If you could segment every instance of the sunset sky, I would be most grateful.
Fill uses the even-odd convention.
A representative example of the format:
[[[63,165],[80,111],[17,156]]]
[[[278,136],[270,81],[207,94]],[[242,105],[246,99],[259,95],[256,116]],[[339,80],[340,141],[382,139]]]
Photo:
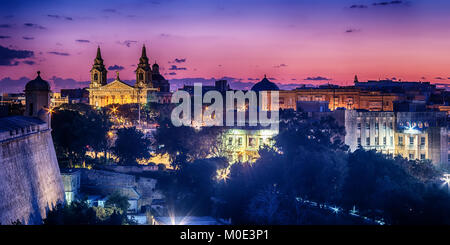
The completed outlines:
[[[163,74],[167,79],[229,77],[241,82],[253,82],[262,78],[265,73],[277,83],[304,83],[313,84],[330,83],[350,85],[356,73],[361,81],[391,78],[413,81],[423,80],[440,83],[450,82],[450,1],[440,0],[379,1],[375,0],[207,0],[202,1],[184,0],[107,0],[101,1],[32,0],[28,1],[2,1],[0,11],[0,86],[6,87],[15,79],[35,77],[36,70],[40,70],[44,78],[87,82],[98,44],[101,48],[109,78],[115,78],[115,70],[120,70],[120,77],[125,80],[135,80],[134,70],[140,55],[142,44],[146,45],[150,61],[159,63]],[[7,77],[9,83],[1,83]]]

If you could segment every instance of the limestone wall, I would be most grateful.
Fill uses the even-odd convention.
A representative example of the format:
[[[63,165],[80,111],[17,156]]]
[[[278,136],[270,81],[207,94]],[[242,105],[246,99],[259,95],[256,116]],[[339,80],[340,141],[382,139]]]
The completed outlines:
[[[59,202],[64,202],[64,189],[57,161],[50,130],[45,129],[40,131],[32,132],[28,134],[11,136],[10,138],[2,138],[0,141],[0,224],[11,224],[12,221],[20,220],[24,224],[40,224],[46,216],[46,212],[51,209]]]

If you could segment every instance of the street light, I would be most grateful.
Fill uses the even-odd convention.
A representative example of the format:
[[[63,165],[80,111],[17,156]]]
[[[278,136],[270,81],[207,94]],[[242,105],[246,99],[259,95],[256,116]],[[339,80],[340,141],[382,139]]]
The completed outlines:
[[[48,122],[48,129],[50,129],[51,125],[50,127],[51,123],[51,116],[54,111],[55,110],[51,107],[50,107],[46,109],[47,111],[48,119],[47,124]]]
[[[114,105],[111,109],[111,111],[114,115],[115,114],[117,113],[117,109],[119,109],[115,106]]]
[[[442,186],[443,186],[447,185],[447,189],[449,192],[450,188],[450,174],[448,173],[443,174],[443,177],[440,178],[441,181],[443,181]]]

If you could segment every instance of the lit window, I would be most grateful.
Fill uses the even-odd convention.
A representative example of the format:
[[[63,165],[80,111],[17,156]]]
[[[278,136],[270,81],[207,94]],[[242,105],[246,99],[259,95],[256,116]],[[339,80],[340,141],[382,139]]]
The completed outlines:
[[[399,143],[397,144],[402,145],[403,145],[403,137],[401,136],[398,137],[398,141]]]
[[[387,144],[386,139],[386,137],[383,137],[383,145],[386,145]]]
[[[251,147],[255,146],[255,139],[251,137],[249,139],[249,146]]]
[[[415,144],[414,143],[414,137],[413,136],[409,137],[410,146],[411,145]]]
[[[420,145],[423,146],[425,145],[425,139],[426,141],[425,137],[421,137]]]

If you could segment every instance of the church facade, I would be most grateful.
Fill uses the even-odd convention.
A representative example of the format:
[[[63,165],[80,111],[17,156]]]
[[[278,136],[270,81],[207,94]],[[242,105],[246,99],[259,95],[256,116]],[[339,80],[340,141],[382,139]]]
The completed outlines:
[[[98,47],[96,57],[91,72],[91,82],[88,90],[89,92],[89,104],[95,107],[103,107],[112,104],[145,103],[151,102],[162,103],[170,103],[171,94],[170,91],[170,84],[159,72],[159,65],[155,63],[151,67],[148,59],[145,46],[143,46],[141,56],[136,71],[136,81],[133,87],[120,80],[118,71],[114,81],[107,83],[107,70],[105,67],[101,54],[100,47]]]

